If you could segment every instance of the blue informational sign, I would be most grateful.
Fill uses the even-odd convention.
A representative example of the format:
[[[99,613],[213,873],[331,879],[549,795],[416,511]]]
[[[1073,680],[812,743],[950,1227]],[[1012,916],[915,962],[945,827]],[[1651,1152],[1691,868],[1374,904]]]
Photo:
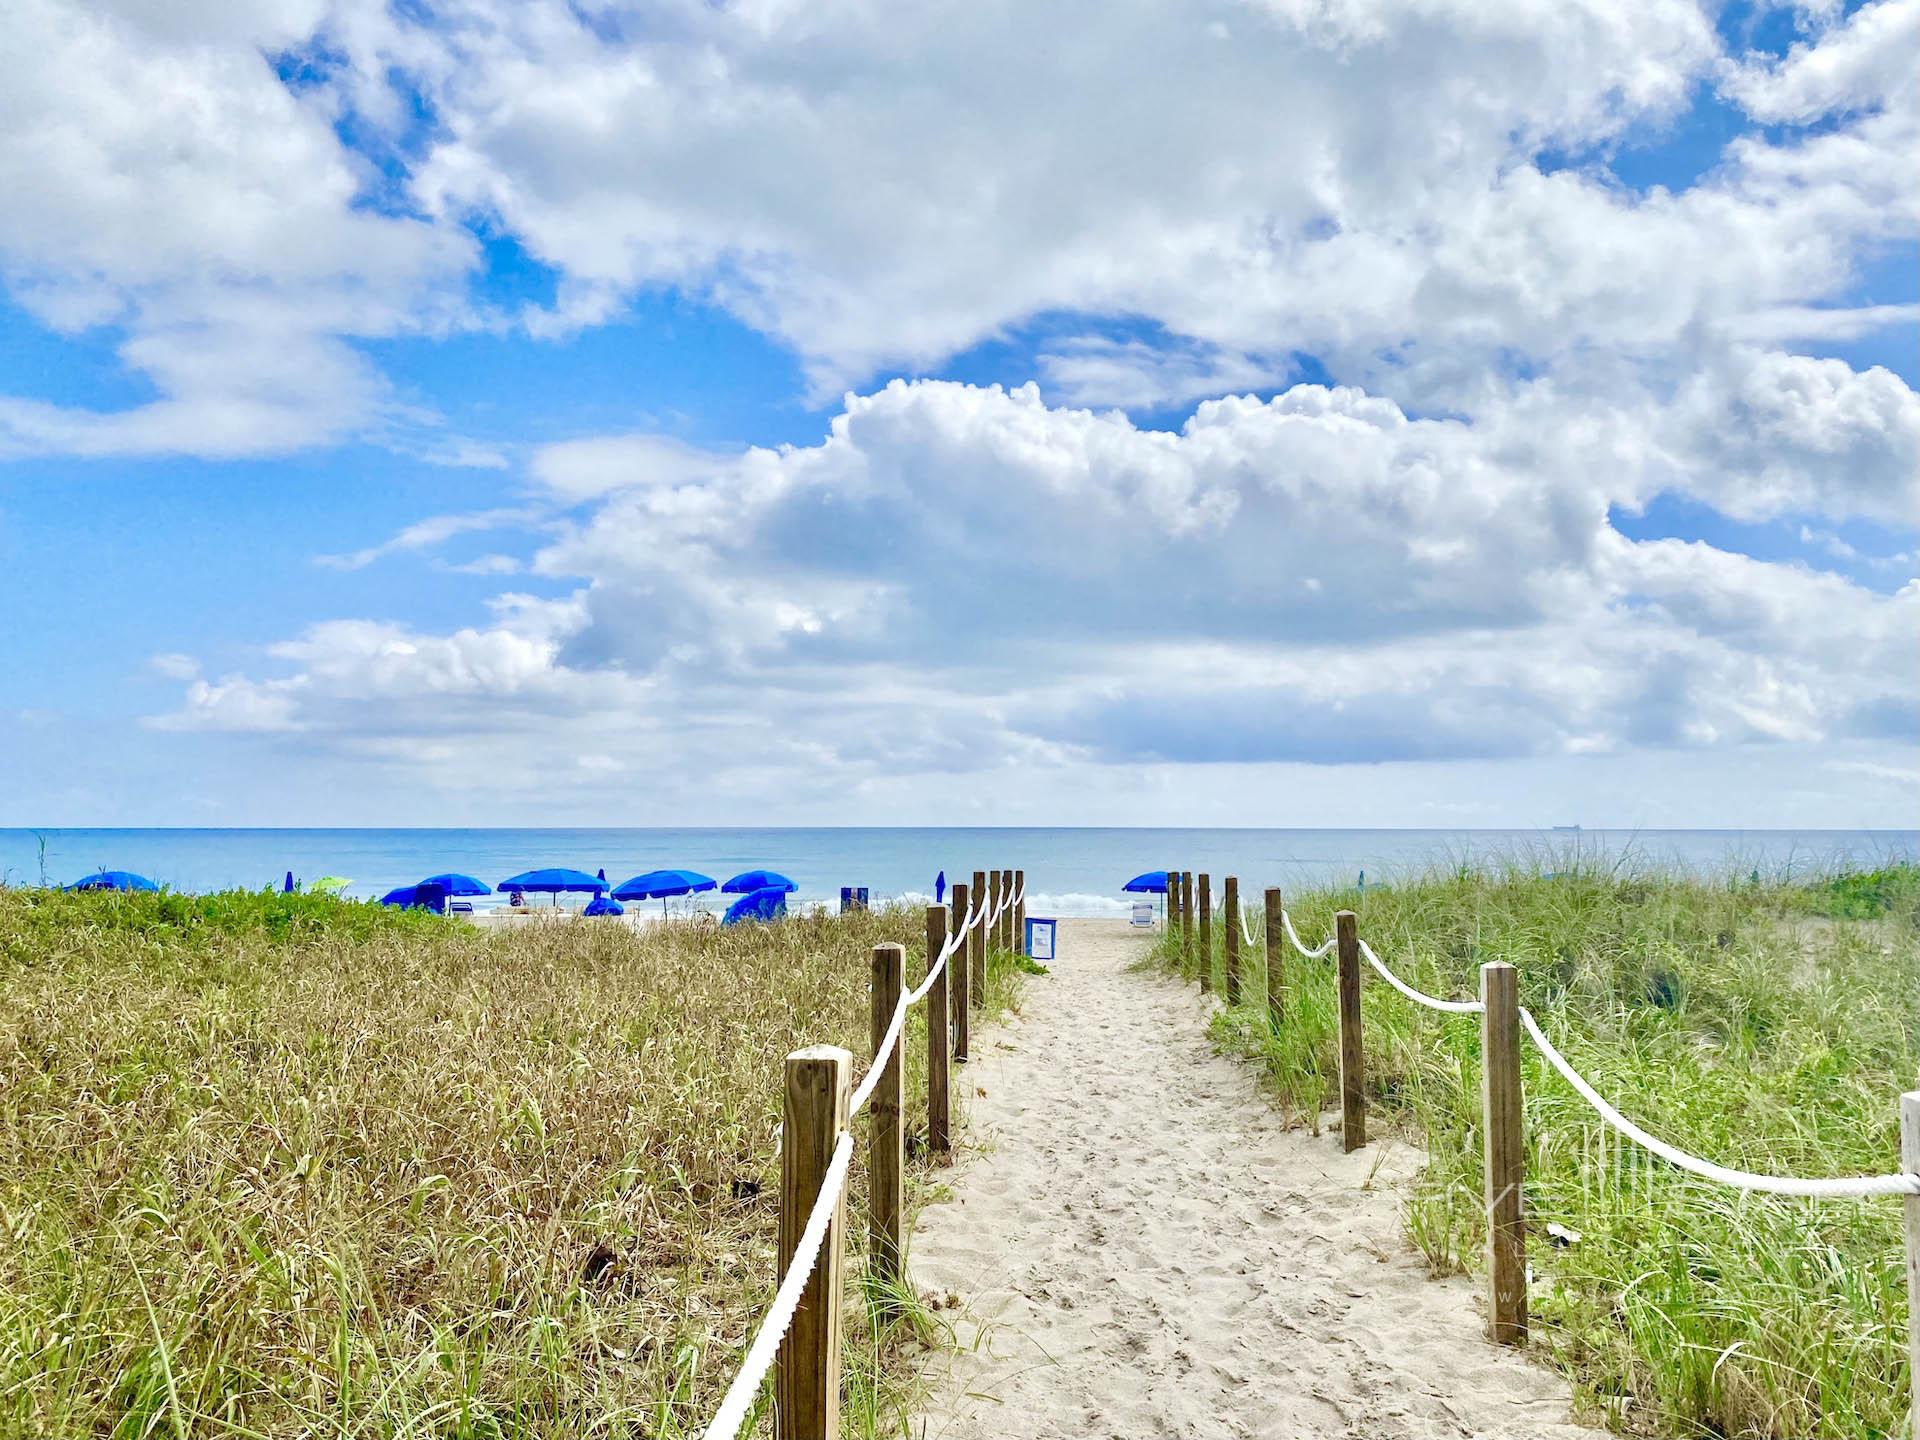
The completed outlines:
[[[1025,924],[1025,954],[1036,961],[1051,961],[1055,956],[1057,920],[1050,918],[1028,917]]]

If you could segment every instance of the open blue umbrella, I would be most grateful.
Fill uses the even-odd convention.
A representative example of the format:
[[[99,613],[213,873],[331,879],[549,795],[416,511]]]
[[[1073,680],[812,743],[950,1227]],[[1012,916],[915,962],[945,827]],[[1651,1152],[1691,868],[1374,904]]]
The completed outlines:
[[[1133,878],[1122,887],[1124,893],[1137,893],[1165,894],[1168,887],[1168,871],[1155,871],[1142,874]]]
[[[663,869],[636,876],[624,881],[611,892],[614,898],[624,900],[661,899],[663,916],[666,912],[666,898],[716,889],[716,881],[695,871],[676,869]]]
[[[626,909],[620,903],[605,895],[597,895],[583,909],[582,914],[586,917],[616,917],[624,915]]]
[[[159,888],[154,882],[138,874],[121,870],[104,870],[86,876],[65,888],[70,891],[105,890],[156,892]]]
[[[607,889],[606,882],[582,871],[560,867],[552,867],[527,871],[503,881],[495,888],[501,893],[522,892],[552,893],[557,898],[560,893],[575,892],[588,892],[597,894]]]
[[[678,869],[664,869],[646,873],[622,882],[611,891],[614,899],[625,900],[661,898],[713,890],[717,883],[711,878],[696,872]]]
[[[722,893],[744,895],[749,895],[758,890],[773,888],[785,893],[797,891],[798,885],[787,877],[777,872],[762,869],[743,872],[728,879],[721,887]]]
[[[448,891],[437,883],[421,882],[414,885],[398,887],[388,892],[380,898],[380,905],[401,908],[424,908],[443,914]]]
[[[770,921],[786,913],[786,895],[788,891],[777,886],[770,886],[742,896],[730,906],[723,917],[722,924],[728,926],[750,921]]]
[[[418,883],[425,885],[430,884],[442,887],[448,896],[468,897],[492,894],[492,888],[474,877],[456,872],[445,872],[427,878]]]

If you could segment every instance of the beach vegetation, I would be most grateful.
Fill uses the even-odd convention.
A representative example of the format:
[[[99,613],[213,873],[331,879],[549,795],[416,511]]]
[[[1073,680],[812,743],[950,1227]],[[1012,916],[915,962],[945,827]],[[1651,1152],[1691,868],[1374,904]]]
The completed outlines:
[[[1504,960],[1518,967],[1522,1001],[1569,1060],[1621,1111],[1669,1142],[1722,1164],[1754,1172],[1816,1177],[1891,1173],[1899,1168],[1898,1097],[1920,1074],[1920,876],[1915,866],[1771,879],[1747,872],[1712,881],[1610,866],[1461,866],[1384,885],[1290,892],[1287,909],[1309,945],[1330,934],[1337,909],[1357,911],[1360,932],[1404,980],[1437,997],[1477,998],[1479,965]],[[1679,1171],[1620,1137],[1523,1041],[1533,1351],[1567,1371],[1585,1408],[1630,1433],[1864,1440],[1903,1432],[1910,1383],[1900,1201],[1785,1198],[1730,1189]],[[1436,1273],[1480,1272],[1484,1242],[1478,1019],[1418,1007],[1367,972],[1363,998],[1368,1103],[1376,1143],[1417,1142],[1427,1162],[1407,1195],[1407,1231]],[[1215,1016],[1217,1042],[1263,1064],[1276,1102],[1316,1130],[1338,1094],[1334,960],[1284,951],[1283,1021],[1269,1023],[1262,943],[1250,954],[1243,1003]],[[1178,949],[1162,944],[1161,963],[1180,966]]]
[[[841,1043],[866,1065],[871,945],[900,940],[917,968],[922,915],[897,908],[738,927],[525,922],[492,933],[455,919],[299,894],[135,895],[0,888],[0,1435],[44,1437],[671,1437],[699,1433],[728,1382],[774,1287],[782,1058],[799,1045]],[[849,1202],[848,1435],[899,1434],[914,1401],[906,1353],[941,1336],[928,1307],[860,1279],[864,1186],[857,1163]],[[924,1155],[924,1023],[918,1006],[908,1025],[910,1201],[939,1184]],[[988,1003],[1011,1005],[1024,976],[995,954]]]

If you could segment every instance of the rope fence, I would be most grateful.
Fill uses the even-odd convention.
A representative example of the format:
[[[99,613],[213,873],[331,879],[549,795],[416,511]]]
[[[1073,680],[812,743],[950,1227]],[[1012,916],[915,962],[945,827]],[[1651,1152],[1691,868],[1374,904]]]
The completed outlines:
[[[974,881],[953,886],[951,907],[928,906],[926,977],[910,991],[903,988],[904,947],[890,943],[874,948],[874,1041],[867,1073],[849,1097],[846,1086],[852,1056],[839,1047],[811,1046],[787,1057],[785,1113],[781,1128],[781,1279],[719,1407],[703,1432],[703,1440],[736,1440],[776,1362],[775,1429],[782,1440],[835,1440],[839,1430],[839,1315],[845,1247],[841,1223],[855,1143],[851,1122],[871,1105],[870,1252],[876,1271],[897,1279],[900,1267],[904,1154],[900,1124],[904,1095],[903,1039],[909,1010],[929,998],[927,1054],[930,1150],[950,1150],[949,1062],[967,1060],[968,1011],[984,1004],[987,949],[1011,950],[1024,927],[1026,886],[1024,870],[974,872]],[[807,1217],[796,1233],[788,1227],[804,1203]]]
[[[1521,1344],[1527,1336],[1524,1222],[1520,1206],[1524,1174],[1519,1036],[1524,1033],[1551,1067],[1611,1129],[1682,1171],[1740,1191],[1819,1199],[1900,1196],[1905,1200],[1912,1370],[1915,1375],[1914,1434],[1920,1438],[1920,1091],[1901,1096],[1901,1171],[1891,1174],[1827,1178],[1759,1174],[1720,1165],[1653,1136],[1610,1104],[1551,1041],[1532,1013],[1518,1002],[1517,971],[1506,962],[1482,964],[1480,1000],[1437,999],[1405,981],[1357,934],[1357,919],[1351,910],[1337,913],[1334,933],[1314,948],[1302,941],[1276,887],[1266,891],[1265,931],[1269,1021],[1277,1029],[1283,1018],[1284,958],[1278,935],[1300,956],[1313,961],[1337,951],[1343,1144],[1349,1151],[1365,1143],[1364,1050],[1358,1002],[1362,960],[1403,997],[1427,1009],[1450,1015],[1478,1015],[1482,1024],[1483,1112],[1488,1230],[1489,1332],[1498,1341]],[[1190,954],[1195,931],[1205,929],[1206,914],[1193,915],[1193,872],[1169,870],[1169,926],[1180,933],[1181,954]],[[1239,902],[1237,877],[1226,878],[1225,889],[1237,926],[1228,926],[1230,976],[1241,939],[1250,950],[1257,941]],[[1200,971],[1203,989],[1210,988],[1211,948],[1202,937]],[[1201,895],[1210,891],[1210,876],[1197,876]]]

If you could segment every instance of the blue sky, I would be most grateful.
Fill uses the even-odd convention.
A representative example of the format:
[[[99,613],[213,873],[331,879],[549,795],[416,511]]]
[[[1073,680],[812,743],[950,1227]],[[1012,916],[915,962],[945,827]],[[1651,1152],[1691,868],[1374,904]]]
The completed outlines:
[[[1369,0],[1318,10],[1124,3],[1073,18],[979,5],[944,13],[661,5],[584,16],[566,5],[276,4],[176,13],[31,0],[0,21],[0,180],[19,201],[0,222],[0,584],[15,624],[0,629],[0,823],[1128,823],[1910,825],[1920,790],[1915,503],[1920,437],[1920,226],[1912,180],[1920,0],[1852,6],[1412,6]]]

